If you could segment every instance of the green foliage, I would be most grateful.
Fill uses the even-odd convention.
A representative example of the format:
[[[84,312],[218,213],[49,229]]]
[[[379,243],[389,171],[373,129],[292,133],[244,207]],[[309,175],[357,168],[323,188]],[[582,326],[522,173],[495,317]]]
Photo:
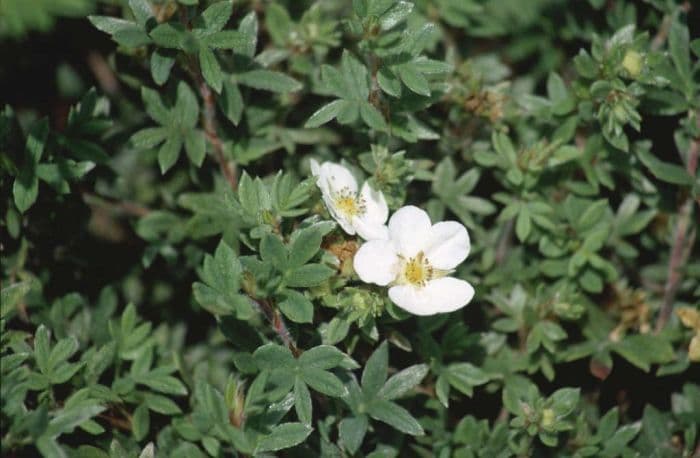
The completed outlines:
[[[57,17],[81,17],[92,10],[96,2],[92,0],[41,0],[29,2],[22,0],[4,0],[0,6],[0,36],[21,37],[32,30],[47,31],[52,27]]]
[[[697,238],[700,195],[700,43],[696,4],[682,1],[448,0],[259,1],[203,0],[0,0],[0,48],[18,58],[0,72],[0,86],[13,89],[0,113],[1,264],[0,309],[0,445],[3,456],[121,458],[258,456],[457,457],[563,456],[567,457],[696,456],[699,442],[700,266]],[[433,223],[455,221],[469,229],[469,258],[451,270],[426,267],[431,280],[446,277],[470,282],[476,293],[467,308],[431,316],[413,316],[396,303],[386,287],[364,282],[353,263],[364,240],[355,232],[374,200],[385,202],[390,214],[409,204],[427,210]],[[341,172],[314,177],[326,161],[342,166],[359,186],[328,191]],[[405,256],[386,269],[406,288]]]

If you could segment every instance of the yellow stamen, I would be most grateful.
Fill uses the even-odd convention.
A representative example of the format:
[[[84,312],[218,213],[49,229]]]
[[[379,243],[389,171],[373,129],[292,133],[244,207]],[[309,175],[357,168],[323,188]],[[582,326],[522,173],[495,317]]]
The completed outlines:
[[[345,188],[333,197],[334,203],[338,212],[349,218],[362,215],[364,213],[365,209],[364,201],[356,196],[347,188]]]
[[[401,272],[399,283],[410,284],[416,286],[425,286],[426,283],[434,277],[434,270],[422,251],[414,257],[404,261]]]

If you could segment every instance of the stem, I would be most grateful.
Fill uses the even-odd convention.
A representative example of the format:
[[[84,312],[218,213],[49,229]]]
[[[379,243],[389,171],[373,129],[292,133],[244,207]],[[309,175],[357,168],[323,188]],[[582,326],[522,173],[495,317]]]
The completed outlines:
[[[134,202],[126,201],[121,201],[113,198],[97,195],[86,190],[82,190],[81,193],[85,202],[90,205],[101,206],[105,207],[120,213],[132,216],[141,217],[145,216],[150,213],[151,210]]]
[[[301,352],[294,342],[283,318],[279,311],[266,299],[259,299],[251,297],[251,298],[259,307],[262,312],[270,322],[272,328],[279,337],[290,350],[291,350],[295,357],[299,356]]]
[[[495,255],[495,261],[497,265],[501,266],[504,262],[508,253],[512,239],[513,230],[514,224],[514,218],[510,218],[506,223],[499,239]]]
[[[693,246],[695,235],[695,228],[689,228],[694,206],[692,197],[688,196],[681,206],[675,230],[669,263],[667,277],[662,304],[657,320],[655,329],[656,333],[660,332],[666,324],[673,309],[673,304],[682,279],[681,267],[685,265]],[[694,139],[691,143],[687,158],[686,167],[689,174],[694,177],[698,166],[698,157],[700,153],[700,139]]]
[[[668,37],[672,23],[673,18],[673,14],[666,14],[663,18],[660,27],[656,34],[653,38],[650,47],[652,51],[658,51],[663,45],[666,41]],[[683,12],[688,13],[691,9],[690,3],[687,1],[678,6],[678,10]]]
[[[224,154],[223,148],[223,144],[218,134],[218,123],[216,119],[216,101],[215,94],[202,78],[201,74],[201,70],[198,70],[197,79],[200,93],[204,102],[204,111],[202,119],[205,134],[212,146],[221,170],[233,190],[237,190],[238,182],[235,170],[236,166],[227,160]]]
[[[228,161],[225,156],[222,141],[218,134],[218,124],[216,116],[216,97],[215,93],[208,85],[204,79],[199,63],[193,58],[189,57],[186,61],[185,67],[197,85],[204,104],[202,119],[202,125],[206,137],[212,146],[214,151],[215,156],[223,175],[229,183],[230,187],[235,191],[238,185],[238,181],[236,175],[236,164]],[[184,8],[180,8],[180,22],[190,31],[191,26]]]

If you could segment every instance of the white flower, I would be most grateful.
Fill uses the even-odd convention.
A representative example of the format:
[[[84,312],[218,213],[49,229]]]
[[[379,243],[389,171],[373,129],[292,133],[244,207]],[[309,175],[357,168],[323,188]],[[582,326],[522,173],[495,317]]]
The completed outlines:
[[[358,195],[358,184],[351,172],[343,166],[329,162],[320,163],[311,159],[311,170],[314,176],[318,177],[317,184],[321,191],[323,200],[331,215],[339,224],[345,232],[351,235],[358,234],[365,240],[383,239],[388,236],[388,230],[385,224],[388,217],[388,206],[382,193],[371,188],[368,182],[364,183]]]
[[[451,221],[442,222],[432,225],[428,213],[414,206],[405,206],[396,211],[390,219],[388,224],[389,238],[385,240],[372,240],[363,244],[354,256],[354,269],[363,281],[383,286],[390,285],[388,293],[391,300],[400,307],[411,313],[418,315],[429,315],[454,311],[470,302],[474,294],[474,289],[468,282],[447,276],[468,256],[470,249],[470,240],[466,229],[462,224]]]

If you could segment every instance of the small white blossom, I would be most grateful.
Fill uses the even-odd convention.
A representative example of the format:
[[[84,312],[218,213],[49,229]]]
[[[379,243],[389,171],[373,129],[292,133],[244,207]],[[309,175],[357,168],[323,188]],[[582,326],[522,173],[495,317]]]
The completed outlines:
[[[391,300],[400,307],[411,313],[418,315],[429,315],[454,311],[465,306],[473,298],[474,289],[467,281],[447,276],[468,256],[470,249],[470,240],[466,229],[462,224],[452,221],[440,222],[432,226],[428,213],[414,206],[405,206],[394,213],[388,223],[389,238],[384,240],[372,240],[363,244],[354,256],[354,269],[363,281],[383,286],[390,286],[388,293]]]
[[[388,206],[382,193],[371,188],[368,182],[365,182],[358,194],[358,183],[350,171],[343,166],[329,162],[320,163],[312,159],[311,168],[313,175],[317,177],[317,184],[321,191],[323,200],[331,215],[339,224],[345,232],[351,235],[357,234],[365,240],[384,239],[389,235],[385,224],[388,217]]]

